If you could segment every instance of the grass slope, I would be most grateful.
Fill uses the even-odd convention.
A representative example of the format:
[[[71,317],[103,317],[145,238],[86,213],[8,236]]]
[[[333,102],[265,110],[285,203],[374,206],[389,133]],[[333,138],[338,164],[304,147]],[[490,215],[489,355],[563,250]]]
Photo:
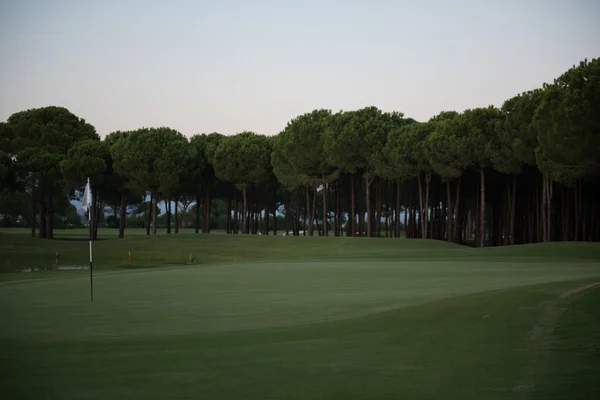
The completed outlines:
[[[90,304],[87,272],[0,273],[0,344],[0,391],[8,398],[90,399],[109,398],[345,399],[426,398],[466,399],[594,398],[598,394],[599,356],[600,287],[587,286],[600,281],[599,246],[591,244],[556,244],[475,250],[433,241],[335,238],[252,237],[184,234],[177,237],[132,235],[124,240],[103,240],[95,243],[96,263],[99,267],[95,283],[96,301]],[[41,265],[55,248],[72,259],[87,258],[87,243],[70,241],[46,241],[0,233],[0,255],[13,263]],[[150,268],[129,269],[122,254],[129,247],[134,255],[154,261],[139,264]],[[190,249],[201,256],[201,264],[187,266],[184,262]]]

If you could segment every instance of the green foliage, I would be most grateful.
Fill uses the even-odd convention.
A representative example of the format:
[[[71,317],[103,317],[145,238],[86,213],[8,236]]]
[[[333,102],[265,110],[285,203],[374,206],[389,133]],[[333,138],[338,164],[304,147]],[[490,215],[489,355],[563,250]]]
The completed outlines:
[[[412,179],[422,172],[427,172],[431,170],[430,164],[426,157],[426,140],[432,130],[432,125],[428,123],[412,123],[394,129],[390,131],[387,141],[381,152],[376,169],[381,176],[391,180],[401,181],[408,179]]]
[[[484,168],[491,166],[491,161],[489,155],[489,151],[486,151],[491,140],[495,137],[496,131],[496,127],[501,118],[500,110],[492,106],[485,108],[478,108],[465,110],[465,112],[459,115],[460,123],[465,131],[465,151],[464,156],[471,167]]]
[[[443,181],[457,178],[462,175],[463,171],[468,166],[465,156],[467,142],[466,131],[464,124],[464,120],[457,112],[444,112],[432,118],[429,122],[432,131],[428,136],[424,145],[426,156],[433,170],[441,177]]]
[[[319,183],[329,181],[334,170],[325,155],[324,142],[325,133],[332,111],[321,109],[300,116],[288,122],[287,126],[278,136],[278,140],[274,141],[273,145],[275,152],[274,168],[284,182],[288,182],[287,187],[294,187],[301,183],[310,186],[315,186]]]
[[[220,179],[229,182],[235,185],[240,189],[246,188],[252,185],[260,185],[268,179],[267,168],[270,163],[270,151],[264,136],[257,135],[256,133],[246,131],[235,135],[225,137],[215,149],[212,159],[216,175]]]
[[[600,120],[598,112],[600,108],[600,58],[590,61],[584,61],[570,69],[555,80],[553,84],[544,86],[543,97],[535,117],[539,145],[536,150],[536,160],[541,171],[548,173],[553,180],[569,185],[581,178],[598,174],[600,166]]]
[[[157,193],[171,194],[179,187],[187,175],[196,155],[195,150],[181,133],[171,129],[163,127],[164,128],[146,128],[131,132],[116,142],[111,148],[114,159],[114,167],[116,172],[125,178],[136,188],[140,190],[149,189]]]
[[[93,126],[69,112],[66,108],[52,106],[19,112],[12,115],[8,118],[8,124],[12,132],[11,153],[18,153],[24,149],[34,147],[43,147],[52,152],[60,153],[64,155],[74,142],[86,139],[95,139],[99,138]]]
[[[543,94],[543,90],[534,90],[523,93],[508,100],[503,105],[501,111],[502,117],[498,122],[496,128],[496,135],[490,141],[486,151],[495,169],[503,173],[520,173],[523,166],[535,166],[536,161],[534,152],[537,146],[537,131],[534,121],[534,116]]]
[[[86,183],[89,176],[92,188],[97,188],[107,184],[112,184],[109,180],[112,172],[112,160],[108,143],[97,140],[82,140],[74,144],[69,150],[66,157],[60,164],[61,170],[65,179],[69,185],[80,190]]]

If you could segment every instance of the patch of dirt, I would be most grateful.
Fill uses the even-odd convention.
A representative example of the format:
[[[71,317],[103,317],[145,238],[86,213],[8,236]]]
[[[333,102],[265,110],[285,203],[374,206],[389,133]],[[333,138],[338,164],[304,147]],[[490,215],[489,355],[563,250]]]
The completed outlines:
[[[566,298],[597,286],[600,286],[600,282],[596,282],[591,284],[576,288],[568,290],[569,291],[563,292],[560,296],[560,298]]]

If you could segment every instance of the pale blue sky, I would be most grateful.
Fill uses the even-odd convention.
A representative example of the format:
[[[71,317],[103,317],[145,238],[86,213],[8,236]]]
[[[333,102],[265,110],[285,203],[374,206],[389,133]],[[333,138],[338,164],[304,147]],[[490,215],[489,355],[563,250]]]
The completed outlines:
[[[291,118],[316,108],[351,110],[373,105],[387,111],[400,111],[418,120],[426,120],[441,111],[502,104],[505,99],[548,82],[581,60],[600,57],[600,0],[419,1],[150,1],[76,0],[68,1],[0,0],[0,121],[19,110],[50,105],[62,105],[94,125],[100,134],[149,126],[169,126],[187,135],[216,131],[229,135],[246,129],[265,134],[278,134]]]

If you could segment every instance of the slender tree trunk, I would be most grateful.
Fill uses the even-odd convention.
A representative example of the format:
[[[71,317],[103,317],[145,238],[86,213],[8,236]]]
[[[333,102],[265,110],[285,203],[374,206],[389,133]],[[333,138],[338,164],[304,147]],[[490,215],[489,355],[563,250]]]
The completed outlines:
[[[101,207],[98,200],[97,193],[96,191],[93,191],[92,198],[92,211],[93,209],[92,216],[92,240],[97,240],[98,222],[99,224],[100,211]]]
[[[54,205],[52,200],[52,196],[47,196],[47,200],[46,201],[47,205],[46,214],[46,239],[53,239],[53,231],[54,209]]]
[[[573,202],[574,216],[574,220],[573,241],[579,241],[579,230],[580,220],[579,215],[580,217],[579,200],[579,183],[577,180],[573,189]]]
[[[36,202],[33,200],[32,199],[31,206],[32,204],[31,213],[31,235],[34,239],[36,235]]]
[[[510,244],[515,246],[515,230],[516,208],[516,202],[517,180],[517,175],[513,173],[513,181],[512,198],[510,206],[511,206],[510,217],[509,235],[510,239]]]
[[[290,199],[285,203],[284,208],[285,206],[284,225],[285,235],[288,236],[289,234],[289,226],[290,218],[294,219],[293,218],[293,211],[291,214],[290,212],[292,208],[291,205],[291,199]]]
[[[389,238],[391,234],[390,230],[390,226],[391,222],[390,220],[393,216],[393,215],[390,211],[391,208],[389,204],[386,205],[385,222],[385,237],[388,238]]]
[[[156,213],[157,205],[157,196],[155,192],[153,190],[152,201],[152,208],[151,212],[152,220],[152,234],[156,236],[157,231],[157,227],[156,223],[157,219],[157,211]]]
[[[316,212],[316,207],[314,207],[313,210],[315,210],[315,221],[317,233],[318,236],[321,236],[322,234],[321,226],[319,223],[319,218],[317,213]],[[315,199],[316,197],[316,192],[314,197]]]
[[[328,236],[328,224],[327,217],[328,211],[327,200],[327,196],[328,188],[327,183],[323,183],[322,197],[323,209],[322,213],[323,217],[323,236]]]
[[[297,235],[299,233],[297,233],[299,229],[299,215],[298,204],[299,200],[298,197],[298,193],[296,190],[290,200],[291,202],[292,231],[293,235]]]
[[[450,180],[446,180],[447,198],[446,217],[447,223],[446,222],[447,240],[449,242],[453,242],[453,230],[452,223],[451,200],[451,195]]]
[[[376,230],[376,235],[377,237],[381,237],[382,212],[382,198],[384,195],[383,190],[383,186],[381,178],[378,178],[377,195],[377,201],[376,199],[377,207]]]
[[[254,205],[255,224],[254,227],[254,234],[258,234],[260,230],[261,226],[263,222],[262,217],[262,213],[260,210],[260,208],[256,202]]]
[[[431,175],[430,173],[426,173],[426,189],[425,206],[423,215],[424,217],[424,221],[423,225],[424,229],[425,229],[423,234],[426,239],[428,237],[427,230],[428,225],[429,203],[429,195],[430,181]]]
[[[560,210],[561,214],[560,219],[560,227],[561,225],[560,234],[560,240],[565,241],[567,241],[567,237],[566,232],[567,234],[566,214],[567,210],[566,203],[566,190],[565,186],[562,186],[561,191]]]
[[[411,194],[411,198],[404,209],[404,236],[405,238],[409,237],[409,236],[408,215],[410,211],[409,204],[412,203],[412,196]]]
[[[265,196],[264,213],[263,234],[267,235],[269,234],[270,224],[270,220],[269,201],[268,195],[269,191],[267,186],[265,189]]]
[[[336,203],[335,207],[336,207],[334,220],[335,230],[335,236],[340,236],[341,232],[340,227],[340,180],[339,178],[336,182]]]
[[[180,225],[178,209],[179,209],[179,198],[176,197],[174,200],[175,210],[174,216],[175,220],[175,233],[178,234],[179,232],[179,225]]]
[[[204,197],[203,202],[203,224],[202,233],[209,233],[210,227],[210,205],[211,201],[210,186],[207,184],[203,193]]]
[[[245,186],[244,185],[243,192],[243,204],[242,225],[242,234],[247,234],[247,229],[246,231],[247,225],[247,190]]]
[[[480,215],[480,235],[479,246],[484,248],[485,242],[485,174],[484,169],[482,166],[480,169],[480,178],[481,180],[480,185],[481,191],[480,210],[481,214]]]
[[[455,226],[454,235],[454,243],[462,243],[462,230],[461,228],[464,220],[461,219],[460,209],[459,205],[460,201],[461,183],[461,176],[459,176],[456,184],[455,207],[455,219],[454,228]]]
[[[199,233],[200,221],[201,203],[201,199],[200,194],[201,193],[197,192],[196,197],[196,216],[195,233],[197,234]]]
[[[351,208],[349,218],[349,220],[351,215],[350,228],[350,237],[354,237],[356,233],[356,214],[357,214],[356,210],[355,187],[355,175],[351,175]]]
[[[397,180],[396,185],[396,195],[395,218],[395,238],[400,238],[400,228],[401,198],[401,182]],[[405,230],[406,228],[406,212],[405,214]]]
[[[544,173],[542,180],[542,201],[540,213],[541,213],[542,229],[543,238],[543,242],[547,242],[547,224],[546,226],[547,220],[546,215],[547,205],[546,207],[547,199],[546,197],[547,193],[546,186],[547,182],[546,173]]]
[[[421,233],[422,238],[425,238],[426,227],[423,222],[427,219],[422,217],[424,217],[424,206],[423,191],[421,177],[421,173],[419,173],[417,177],[418,188],[419,192],[419,209],[420,219]]]
[[[365,174],[365,183],[366,205],[366,237],[372,237],[372,224],[371,201],[371,191],[370,189],[372,180]]]
[[[151,190],[150,195],[150,204],[147,204],[146,200],[144,203],[145,218],[146,228],[146,235],[149,236],[151,232],[152,218],[152,211],[153,197],[153,193]],[[144,194],[144,200],[145,200],[146,194]]]
[[[537,210],[535,204],[535,195],[530,195],[529,198],[529,205],[528,220],[529,224],[528,243],[533,243],[534,241],[535,228],[536,226],[535,219],[535,215]]]
[[[309,232],[309,235],[312,235],[312,222],[311,218],[306,216],[312,216],[312,214],[310,204],[310,197],[309,193],[308,186],[305,187],[306,203],[306,211],[304,217],[305,217],[304,226],[304,233],[306,236],[306,230],[310,231]],[[308,220],[308,227],[307,224],[307,218]]]
[[[124,232],[126,224],[126,217],[127,199],[127,195],[125,191],[124,190],[121,194],[120,214],[119,219],[119,236],[118,234],[119,239],[125,238],[124,237]]]
[[[166,214],[167,234],[171,234],[171,221],[170,202],[170,198],[168,198],[164,200]]]
[[[39,238],[46,238],[46,204],[44,198],[41,198],[39,204]]]
[[[552,228],[552,209],[553,187],[553,183],[547,174],[547,182],[546,186],[547,192],[547,213],[546,211],[547,219],[547,242],[553,241]]]
[[[227,210],[226,221],[226,234],[231,234],[232,232],[232,220],[231,216],[232,208],[232,198],[230,194],[228,196]]]
[[[237,189],[234,188],[234,215],[232,223],[233,225],[233,234],[238,234],[239,230],[239,208],[238,193]]]
[[[314,232],[314,225],[316,218],[316,198],[317,196],[316,187],[313,188],[312,200],[312,204],[310,216],[310,227],[309,232],[310,236],[313,236]]]

